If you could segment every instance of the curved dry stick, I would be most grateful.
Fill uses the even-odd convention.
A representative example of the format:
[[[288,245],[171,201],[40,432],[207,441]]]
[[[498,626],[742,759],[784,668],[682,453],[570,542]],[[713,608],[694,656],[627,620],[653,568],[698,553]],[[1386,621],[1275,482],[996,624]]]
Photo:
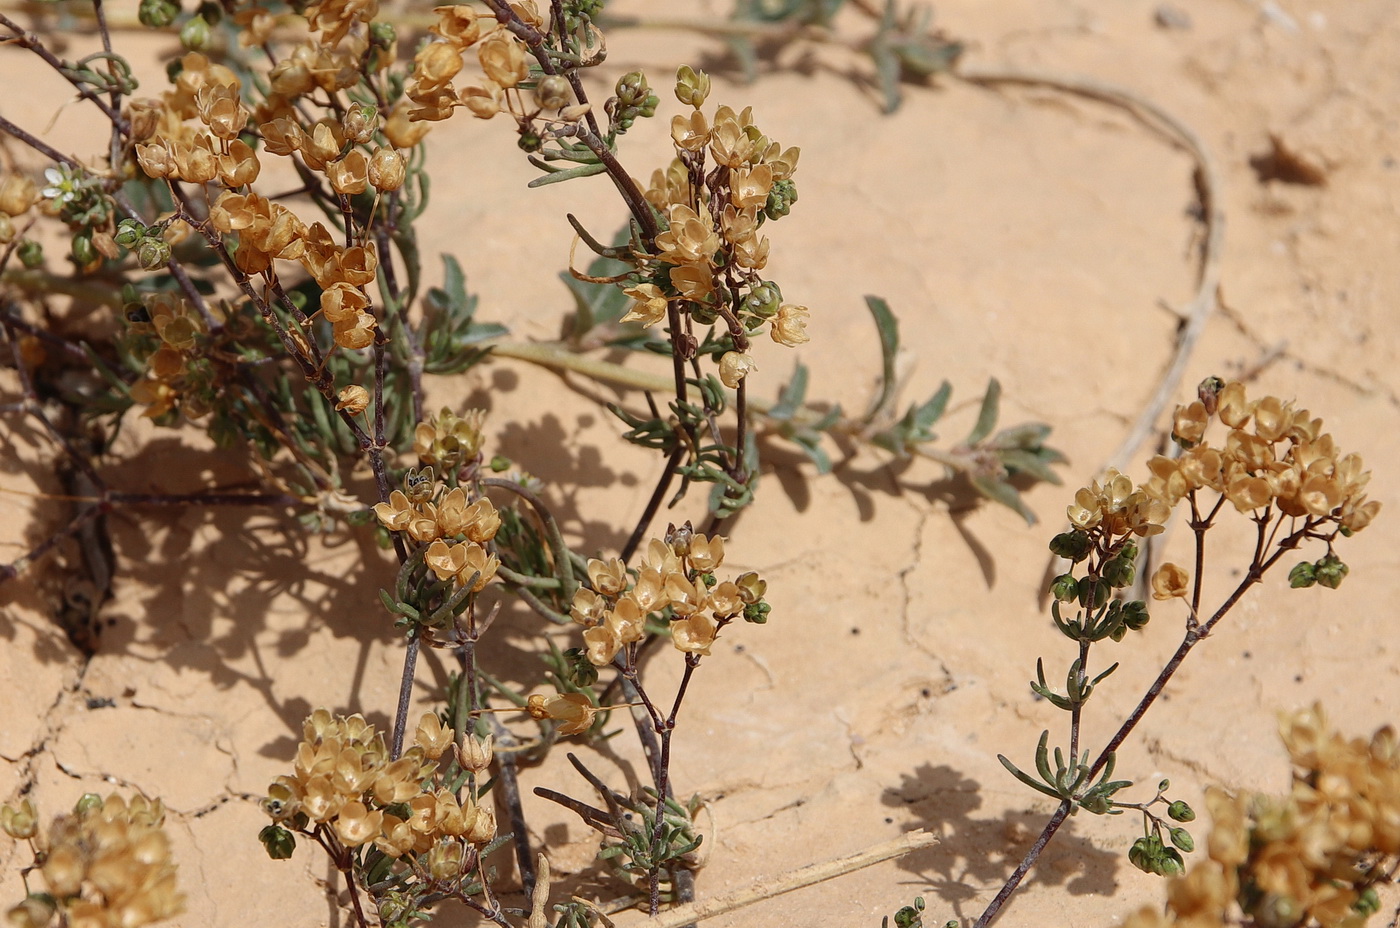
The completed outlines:
[[[1014,68],[960,66],[953,74],[967,83],[980,86],[1017,85],[1048,88],[1117,106],[1189,153],[1196,163],[1196,182],[1205,228],[1196,292],[1180,313],[1187,323],[1179,334],[1171,362],[1132,428],[1104,466],[1122,469],[1141,443],[1154,430],[1157,419],[1177,391],[1192,350],[1216,304],[1225,227],[1221,177],[1215,161],[1196,131],[1150,100],[1129,89],[1095,79]]]
[[[700,920],[728,913],[758,902],[838,877],[875,864],[900,857],[914,850],[930,846],[939,840],[938,835],[916,830],[892,841],[870,847],[856,853],[799,868],[759,886],[729,892],[701,901],[678,906],[656,916],[631,924],[627,928],[678,928]]]

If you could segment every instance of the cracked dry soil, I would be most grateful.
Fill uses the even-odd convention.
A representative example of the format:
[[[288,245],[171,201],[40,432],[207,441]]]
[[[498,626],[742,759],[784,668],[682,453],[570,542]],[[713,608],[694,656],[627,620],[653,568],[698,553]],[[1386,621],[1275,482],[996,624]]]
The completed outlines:
[[[899,315],[910,359],[909,398],[926,396],[946,377],[961,402],[944,433],[960,435],[989,376],[1004,385],[1003,423],[1042,419],[1070,458],[1065,487],[1035,486],[1026,497],[1043,522],[1030,530],[1009,510],[973,505],[929,461],[900,464],[863,452],[823,479],[785,452],[776,453],[754,507],[731,528],[730,560],[769,579],[774,620],[729,634],[699,672],[676,739],[676,783],[708,798],[710,856],[697,890],[711,894],[926,827],[943,837],[936,847],[705,924],[754,928],[802,924],[871,926],[919,893],[936,919],[976,917],[1051,811],[1003,772],[995,754],[1026,759],[1053,713],[1026,689],[1036,658],[1069,659],[1039,601],[1048,541],[1070,496],[1120,442],[1169,362],[1181,307],[1192,293],[1199,228],[1190,158],[1118,110],[1051,90],[974,88],[952,80],[910,89],[897,115],[880,116],[870,87],[841,73],[860,64],[828,49],[784,49],[749,88],[718,66],[714,100],[752,106],[767,132],[803,149],[800,205],[773,233],[773,276],[812,311],[811,394],[859,406],[871,392],[879,351],[861,296],[883,295]],[[1151,3],[944,0],[938,23],[973,44],[972,61],[1091,76],[1137,90],[1195,129],[1220,164],[1227,229],[1218,308],[1193,351],[1178,399],[1206,374],[1252,377],[1253,389],[1299,399],[1375,471],[1373,495],[1389,508],[1343,551],[1352,575],[1339,591],[1287,591],[1278,577],[1253,595],[1190,660],[1120,760],[1120,770],[1149,783],[1165,775],[1192,802],[1208,784],[1279,791],[1288,779],[1274,714],[1317,700],[1355,734],[1400,719],[1396,480],[1400,340],[1400,9],[1390,0],[1267,3],[1178,0],[1190,28],[1163,28]],[[96,654],[85,662],[54,621],[64,579],[46,562],[0,590],[0,800],[30,793],[48,816],[88,790],[135,789],[165,798],[191,925],[344,925],[323,860],[303,847],[290,862],[268,861],[254,837],[264,821],[255,798],[288,763],[302,718],[318,704],[388,720],[401,656],[375,595],[389,576],[384,558],[359,534],[308,538],[277,514],[117,511],[107,519],[117,574]],[[568,255],[567,209],[597,226],[617,213],[602,182],[525,191],[529,174],[502,128],[458,119],[429,137],[440,174],[424,252],[455,250],[481,298],[481,314],[528,336],[551,338],[569,301],[553,275]],[[434,386],[433,403],[487,403],[495,450],[541,475],[583,549],[615,549],[649,491],[659,462],[622,445],[605,412],[546,373],[503,363]],[[1002,925],[1109,925],[1162,890],[1125,863],[1135,824],[1078,819],[1058,837]],[[211,457],[198,435],[157,433],[132,420],[107,475],[113,487],[190,489],[246,479],[238,462]],[[1161,608],[1090,710],[1089,737],[1103,738],[1177,643],[1180,618]],[[614,893],[583,873],[595,849],[587,830],[531,796],[526,809],[571,891]],[[0,486],[54,494],[53,450],[34,429],[7,417]],[[0,48],[0,81],[27,91],[0,104],[8,118],[42,128],[66,93],[15,50]],[[716,58],[705,39],[616,33],[607,72]],[[67,515],[59,503],[6,493],[0,528],[7,562]],[[529,673],[539,622],[511,615],[487,651],[516,680]],[[667,151],[661,120],[630,135],[626,161],[643,177]],[[44,135],[57,147],[93,151],[94,125],[71,105]],[[557,752],[525,781],[581,795],[585,789]],[[1271,169],[1272,138],[1321,172],[1311,184]],[[18,901],[21,853],[0,844],[0,902]],[[590,763],[617,783],[633,777],[638,758],[625,746]],[[442,695],[445,666],[426,655],[416,696],[424,707]],[[755,383],[771,393],[793,359],[765,349]],[[168,45],[143,39],[152,67]],[[446,911],[438,924],[468,924],[467,915]]]

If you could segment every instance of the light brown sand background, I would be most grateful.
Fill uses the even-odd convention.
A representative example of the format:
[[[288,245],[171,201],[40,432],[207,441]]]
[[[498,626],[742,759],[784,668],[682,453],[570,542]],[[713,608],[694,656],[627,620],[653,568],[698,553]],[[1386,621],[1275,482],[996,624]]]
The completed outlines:
[[[926,827],[943,836],[940,846],[707,924],[871,926],[921,892],[933,923],[976,916],[1052,810],[999,767],[998,751],[1028,763],[1041,727],[1062,721],[1026,689],[1038,654],[1059,674],[1070,652],[1038,605],[1048,541],[1070,496],[1118,445],[1169,360],[1180,307],[1193,291],[1197,237],[1190,159],[1117,110],[1050,91],[991,92],[951,81],[910,89],[897,115],[880,114],[865,60],[833,49],[787,48],[751,87],[715,63],[716,43],[687,34],[614,32],[606,73],[646,65],[659,89],[677,62],[712,64],[716,102],[751,106],[768,135],[803,148],[796,210],[772,229],[772,276],[812,310],[811,343],[795,352],[812,370],[812,394],[859,410],[873,391],[879,349],[861,297],[882,294],[899,314],[912,368],[907,398],[924,399],[945,377],[956,387],[947,440],[965,434],[989,376],[1004,384],[1003,424],[1042,419],[1071,460],[1064,487],[1036,486],[1027,497],[1043,524],[1030,530],[1011,512],[951,494],[939,466],[862,453],[820,480],[794,454],[774,454],[755,505],[731,528],[730,562],[769,578],[772,622],[733,630],[700,669],[676,736],[676,785],[709,799],[711,855],[697,886],[708,895]],[[1165,775],[1192,802],[1207,784],[1282,791],[1288,776],[1275,714],[1318,700],[1354,734],[1400,719],[1395,504],[1400,276],[1400,8],[1390,0],[1332,2],[1180,0],[1191,29],[1159,28],[1151,1],[943,0],[938,23],[972,44],[968,61],[1091,76],[1136,89],[1194,127],[1220,162],[1228,227],[1220,307],[1195,350],[1180,396],[1205,375],[1257,372],[1253,390],[1298,398],[1375,469],[1374,494],[1389,506],[1376,525],[1341,548],[1353,572],[1340,591],[1290,591],[1274,576],[1197,651],[1122,756],[1119,770],[1150,785]],[[268,861],[254,836],[266,821],[254,799],[289,764],[302,717],[319,704],[387,723],[402,654],[375,593],[393,573],[362,532],[307,539],[289,517],[194,509],[178,515],[123,510],[109,520],[121,572],[100,653],[85,663],[56,628],[43,567],[0,591],[0,799],[29,792],[48,816],[87,791],[135,789],[165,798],[191,926],[348,924],[324,891],[327,862],[304,846],[291,861]],[[521,337],[553,338],[571,302],[556,277],[570,246],[566,209],[606,235],[622,215],[604,179],[532,191],[508,126],[461,117],[430,136],[435,200],[424,230],[424,255],[453,250],[481,298],[480,319],[506,321]],[[489,405],[492,445],[545,479],[574,543],[614,551],[644,503],[660,462],[623,444],[608,414],[546,372],[502,362],[431,386],[434,403]],[[1078,817],[1056,841],[1000,924],[1106,926],[1163,890],[1125,862],[1138,822]],[[247,476],[237,458],[209,455],[199,437],[152,431],[132,420],[120,446],[129,458],[104,469],[113,488],[190,491]],[[1114,651],[1125,665],[1091,706],[1089,737],[1105,738],[1179,640],[1180,616],[1160,607],[1145,634]],[[66,91],[20,50],[0,49],[0,109],[37,130]],[[7,488],[57,492],[48,443],[7,419],[1,478]],[[533,833],[565,874],[586,866],[594,846],[585,828],[529,796]],[[1264,183],[1248,161],[1266,152],[1273,132],[1326,167],[1325,187]],[[6,562],[65,515],[56,503],[5,496],[0,523]],[[494,630],[487,656],[525,680],[541,621],[513,613]],[[627,136],[623,161],[641,178],[669,157],[661,118]],[[98,151],[98,127],[73,104],[45,136],[63,148]],[[558,751],[524,782],[591,797]],[[765,343],[753,385],[770,395],[791,370],[794,354]],[[0,844],[0,902],[18,902],[20,854]],[[433,654],[421,664],[420,706],[441,698],[447,671]],[[718,15],[728,4],[677,1],[627,7],[681,15]],[[621,759],[591,755],[594,768],[619,785],[636,770],[635,750]],[[1222,545],[1217,593],[1244,553]],[[654,679],[673,680],[675,660],[660,660]]]

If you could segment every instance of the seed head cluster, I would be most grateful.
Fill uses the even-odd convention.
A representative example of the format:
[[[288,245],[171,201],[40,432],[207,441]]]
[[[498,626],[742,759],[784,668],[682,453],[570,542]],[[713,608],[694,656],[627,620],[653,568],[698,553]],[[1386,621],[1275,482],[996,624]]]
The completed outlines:
[[[430,881],[455,882],[475,866],[477,850],[493,840],[497,831],[494,810],[448,788],[448,775],[483,771],[491,762],[492,744],[469,736],[463,749],[454,749],[453,732],[433,713],[424,714],[415,733],[415,744],[392,760],[382,735],[360,715],[338,716],[319,708],[306,721],[291,775],[279,776],[270,787],[263,807],[278,825],[351,848],[370,846],[403,862]]]

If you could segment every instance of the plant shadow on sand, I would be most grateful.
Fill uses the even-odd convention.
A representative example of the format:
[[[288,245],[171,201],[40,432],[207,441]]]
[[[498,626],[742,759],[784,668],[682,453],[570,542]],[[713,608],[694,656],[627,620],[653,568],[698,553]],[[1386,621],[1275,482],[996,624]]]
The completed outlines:
[[[900,867],[917,876],[914,892],[931,892],[960,919],[976,918],[978,911],[963,911],[968,902],[996,890],[1015,868],[1049,816],[1047,811],[1009,811],[998,817],[982,818],[973,815],[983,804],[978,783],[948,765],[923,764],[901,776],[901,785],[888,788],[880,799],[885,806],[909,810],[917,816],[917,826],[944,837],[939,844],[913,852],[901,860]],[[1115,893],[1118,855],[1094,846],[1088,839],[1074,835],[1062,830],[1031,874],[1032,881],[1060,886],[1073,895],[1100,895],[1106,898]],[[936,917],[929,922],[942,924]]]

